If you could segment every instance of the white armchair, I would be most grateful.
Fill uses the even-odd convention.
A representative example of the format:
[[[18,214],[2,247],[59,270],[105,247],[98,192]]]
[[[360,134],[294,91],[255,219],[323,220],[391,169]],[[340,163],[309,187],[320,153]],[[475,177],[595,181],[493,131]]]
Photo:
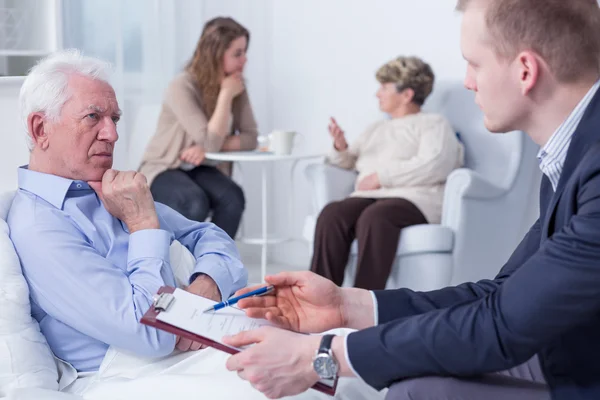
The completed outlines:
[[[489,133],[484,126],[482,113],[474,102],[474,95],[457,82],[438,84],[424,107],[425,111],[437,112],[446,116],[459,134],[465,146],[465,167],[452,172],[448,178],[444,198],[441,224],[415,225],[402,230],[396,257],[387,288],[406,287],[416,290],[432,290],[450,285],[494,277],[534,220],[537,213],[537,198],[540,176],[536,158],[537,147],[522,131],[502,135]],[[303,236],[312,244],[317,217],[327,203],[347,197],[352,192],[356,176],[354,172],[323,164],[312,164],[306,168],[305,173],[313,189],[313,214],[306,218]],[[357,252],[356,240],[352,246],[344,285],[353,285]]]

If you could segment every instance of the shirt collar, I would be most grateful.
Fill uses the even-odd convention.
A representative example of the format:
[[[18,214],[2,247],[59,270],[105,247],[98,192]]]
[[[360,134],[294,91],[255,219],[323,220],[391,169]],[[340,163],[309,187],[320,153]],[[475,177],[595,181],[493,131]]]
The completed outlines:
[[[23,166],[18,168],[18,182],[19,188],[35,195],[51,204],[61,210],[65,199],[70,190],[91,190],[90,186],[85,181],[73,180],[55,175],[28,170],[28,166]]]
[[[583,116],[583,113],[590,103],[600,86],[600,80],[594,84],[571,112],[569,115],[554,132],[548,141],[538,152],[537,157],[540,161],[545,158],[554,154],[553,149],[556,143],[561,141],[566,138],[569,142]],[[560,150],[560,148],[554,150]]]

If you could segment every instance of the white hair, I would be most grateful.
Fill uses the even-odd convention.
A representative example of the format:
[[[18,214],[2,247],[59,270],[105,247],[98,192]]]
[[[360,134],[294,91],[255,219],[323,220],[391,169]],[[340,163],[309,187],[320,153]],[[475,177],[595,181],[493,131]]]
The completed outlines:
[[[30,114],[36,112],[41,112],[52,121],[56,121],[60,116],[62,108],[71,96],[68,89],[69,78],[74,75],[78,75],[107,82],[111,74],[112,68],[110,63],[96,58],[85,56],[78,50],[74,49],[58,51],[42,59],[31,69],[20,90],[19,100],[21,117],[24,123],[27,136],[27,144],[30,150],[33,148],[33,142],[27,121]]]

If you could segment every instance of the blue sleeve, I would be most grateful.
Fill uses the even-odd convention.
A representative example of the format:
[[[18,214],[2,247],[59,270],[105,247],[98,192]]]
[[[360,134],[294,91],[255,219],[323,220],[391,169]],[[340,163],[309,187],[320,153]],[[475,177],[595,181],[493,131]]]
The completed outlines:
[[[247,272],[242,263],[234,241],[221,229],[211,223],[203,223],[189,220],[167,206],[156,202],[156,210],[163,228],[173,233],[174,237],[194,255],[196,263],[190,282],[199,274],[205,274],[211,277],[216,283],[224,300],[228,298],[236,291],[246,286],[248,278]]]
[[[169,276],[169,249],[172,234],[163,230],[144,230],[130,234],[126,270],[114,265],[96,251],[92,244],[69,222],[56,219],[37,223],[25,229],[19,229],[11,231],[11,238],[18,249],[24,272],[31,289],[31,297],[45,312],[55,319],[99,341],[149,357],[158,357],[170,354],[175,347],[175,335],[138,323],[152,303],[153,296],[165,282],[164,277]]]
[[[377,298],[379,320],[379,324],[402,318],[421,314],[453,306],[462,303],[475,301],[488,295],[496,290],[508,276],[524,263],[539,248],[540,238],[540,223],[538,219],[534,224],[493,281],[488,279],[475,282],[464,283],[460,285],[427,292],[416,292],[406,288],[391,290],[379,290],[374,292]]]

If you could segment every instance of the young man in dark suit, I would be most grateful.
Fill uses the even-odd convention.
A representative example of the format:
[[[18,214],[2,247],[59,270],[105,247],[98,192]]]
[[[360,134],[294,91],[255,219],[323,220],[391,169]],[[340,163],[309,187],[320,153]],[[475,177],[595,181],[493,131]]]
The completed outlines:
[[[228,366],[271,398],[298,393],[312,386],[320,377],[357,376],[378,389],[392,386],[387,399],[600,399],[600,93],[598,89],[600,50],[600,10],[595,0],[459,0],[458,9],[463,12],[461,48],[468,63],[465,86],[476,93],[476,101],[484,113],[486,126],[491,132],[524,131],[542,147],[538,156],[543,177],[540,193],[540,216],[496,278],[421,294],[405,289],[370,292],[358,289],[341,289],[324,279],[306,272],[278,274],[266,280],[278,288],[273,296],[247,299],[238,304],[252,316],[265,317],[279,326],[300,332],[322,332],[339,326],[360,329],[345,337],[307,336],[275,328],[264,328],[227,339],[234,346],[255,345],[228,360]]]

